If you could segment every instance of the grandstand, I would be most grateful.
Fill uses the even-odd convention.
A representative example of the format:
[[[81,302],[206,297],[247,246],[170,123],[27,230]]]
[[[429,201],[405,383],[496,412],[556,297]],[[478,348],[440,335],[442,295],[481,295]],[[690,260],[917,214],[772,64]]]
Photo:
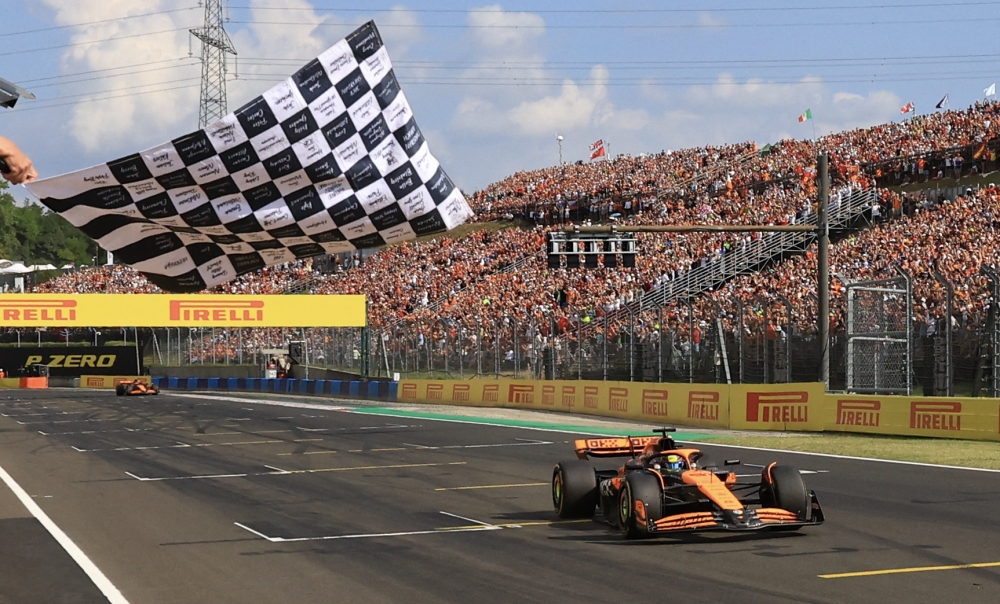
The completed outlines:
[[[547,269],[543,249],[545,232],[567,223],[668,224],[797,224],[815,221],[815,156],[828,151],[833,181],[830,210],[836,237],[831,253],[832,294],[831,333],[835,340],[844,334],[844,280],[882,279],[899,267],[913,279],[914,380],[933,389],[933,351],[924,341],[952,327],[958,379],[971,382],[982,355],[997,348],[988,329],[995,293],[981,269],[995,269],[1000,192],[991,186],[965,190],[964,180],[995,172],[1000,144],[1000,103],[980,101],[970,107],[825,136],[815,141],[784,140],[759,150],[753,142],[618,158],[516,173],[469,196],[479,223],[464,233],[390,247],[348,266],[332,262],[332,270],[320,271],[309,261],[265,269],[215,289],[220,293],[364,293],[369,296],[371,329],[384,336],[376,340],[379,372],[493,374],[641,379],[784,381],[816,379],[816,298],[813,243],[808,237],[741,233],[643,234],[635,268]],[[118,266],[69,272],[36,288],[40,292],[156,292],[156,288],[130,268]],[[227,334],[214,359],[244,358]],[[954,289],[953,315],[947,320],[943,281]],[[834,386],[843,381],[843,351],[835,354]],[[281,335],[240,337],[245,348]],[[353,358],[355,342],[351,352],[328,350],[323,358]],[[218,333],[187,360],[222,342]],[[329,335],[310,334],[320,348]]]

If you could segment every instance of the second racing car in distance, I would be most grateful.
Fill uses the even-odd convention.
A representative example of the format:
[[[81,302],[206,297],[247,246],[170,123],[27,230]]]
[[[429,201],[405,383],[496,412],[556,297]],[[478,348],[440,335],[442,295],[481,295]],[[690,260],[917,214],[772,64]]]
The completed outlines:
[[[138,396],[155,395],[159,394],[159,390],[153,383],[147,383],[140,379],[120,383],[115,386],[115,391],[117,396]]]
[[[814,491],[807,490],[798,469],[773,463],[763,469],[758,481],[739,482],[735,473],[715,466],[697,449],[680,447],[668,434],[673,428],[658,429],[659,436],[585,439],[575,441],[577,460],[559,462],[554,469],[552,481],[553,504],[559,517],[566,519],[597,516],[618,527],[623,535],[630,539],[687,532],[720,530],[727,531],[790,530],[823,523],[824,515]],[[599,470],[588,459],[592,458],[621,457],[627,458],[619,469]],[[730,460],[725,466],[739,465],[739,460]]]

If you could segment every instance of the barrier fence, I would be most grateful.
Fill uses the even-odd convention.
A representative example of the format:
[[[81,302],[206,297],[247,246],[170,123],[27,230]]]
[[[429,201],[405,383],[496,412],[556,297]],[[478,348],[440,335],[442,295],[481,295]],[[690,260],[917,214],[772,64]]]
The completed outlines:
[[[750,297],[723,289],[695,298],[634,310],[627,305],[539,307],[508,315],[463,315],[452,312],[414,315],[388,325],[337,327],[344,317],[324,318],[323,296],[261,296],[262,303],[304,301],[312,306],[284,311],[288,322],[328,327],[241,327],[244,315],[261,309],[238,309],[239,321],[225,326],[200,325],[191,309],[162,305],[163,320],[190,310],[192,324],[174,327],[12,327],[5,322],[0,330],[0,348],[132,346],[138,363],[154,374],[170,374],[169,368],[197,366],[242,366],[248,377],[269,361],[270,352],[300,341],[293,377],[308,378],[311,370],[333,370],[368,378],[499,378],[733,384],[812,382],[819,375],[820,347],[816,332],[817,300],[810,294],[794,300],[764,292]],[[1000,300],[1000,277],[986,267],[961,293],[962,304],[952,301],[954,286],[940,275],[907,275],[898,269],[900,287],[873,282],[852,282],[846,275],[837,275],[845,286],[832,301],[830,389],[883,394],[1000,396],[1000,329],[994,300]],[[26,318],[23,299],[50,304],[68,297],[20,296],[9,304],[5,297],[3,312]],[[365,325],[363,298],[346,296],[353,314],[352,325]],[[109,307],[80,305],[74,312],[98,312],[108,325],[115,315]],[[32,316],[58,322],[54,313],[75,309],[38,307]],[[66,359],[101,357],[96,352],[66,352]],[[202,309],[211,319],[217,310],[228,317],[234,310]],[[162,299],[166,296],[119,296],[124,299]],[[967,301],[985,300],[981,306]]]

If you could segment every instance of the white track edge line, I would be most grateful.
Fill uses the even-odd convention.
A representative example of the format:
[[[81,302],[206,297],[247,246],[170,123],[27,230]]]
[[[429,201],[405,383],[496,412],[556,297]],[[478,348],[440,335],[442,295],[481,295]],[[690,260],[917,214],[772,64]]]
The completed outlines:
[[[843,455],[768,448],[725,444],[721,443],[701,442],[684,440],[684,444],[693,444],[701,446],[727,447],[737,449],[784,453],[848,460],[875,462],[923,467],[960,470],[993,473],[1000,473],[1000,470],[994,469],[969,467],[906,461]]]
[[[726,447],[738,449],[785,453],[850,460],[886,463],[902,465],[994,473],[1000,473],[1000,470],[962,466],[945,465],[917,462],[810,452],[757,447],[733,445],[718,443],[683,440],[682,442],[703,446]],[[218,400],[275,406],[286,406],[308,408],[320,408],[335,411],[376,416],[414,419],[412,416],[388,413],[366,411],[362,409],[336,408],[320,405],[278,401],[264,401],[252,399],[238,399],[234,397],[222,397],[211,395],[185,394],[172,394],[172,396],[182,396],[190,398],[201,398],[209,400]],[[443,418],[421,417],[421,420],[480,425],[568,434],[585,434],[593,436],[619,436],[600,432],[573,431],[564,429],[511,425],[486,421],[478,421]],[[690,428],[697,431],[697,427],[684,426],[685,429]]]
[[[4,468],[0,467],[0,477],[28,510],[42,525],[72,558],[86,574],[111,604],[129,604],[128,601],[108,578],[70,538],[66,533],[55,524],[48,516],[31,498]]]

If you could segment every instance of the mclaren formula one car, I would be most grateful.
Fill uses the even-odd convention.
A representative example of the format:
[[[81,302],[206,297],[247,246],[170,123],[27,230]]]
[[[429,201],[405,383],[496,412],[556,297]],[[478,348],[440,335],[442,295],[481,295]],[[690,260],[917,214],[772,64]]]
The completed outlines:
[[[153,383],[147,383],[138,379],[131,381],[123,382],[115,386],[116,395],[121,396],[137,396],[156,395],[160,393],[158,389]]]
[[[565,519],[597,517],[619,528],[624,537],[630,539],[687,532],[720,530],[725,531],[791,530],[823,523],[824,515],[814,491],[807,491],[798,469],[773,463],[764,468],[758,480],[740,482],[733,471],[719,469],[698,449],[680,447],[668,434],[673,428],[655,430],[660,436],[585,439],[575,441],[577,460],[559,462],[554,469],[552,481],[552,499],[558,516]],[[627,457],[617,470],[597,470],[588,458]],[[724,462],[726,466],[740,465],[739,459]]]

